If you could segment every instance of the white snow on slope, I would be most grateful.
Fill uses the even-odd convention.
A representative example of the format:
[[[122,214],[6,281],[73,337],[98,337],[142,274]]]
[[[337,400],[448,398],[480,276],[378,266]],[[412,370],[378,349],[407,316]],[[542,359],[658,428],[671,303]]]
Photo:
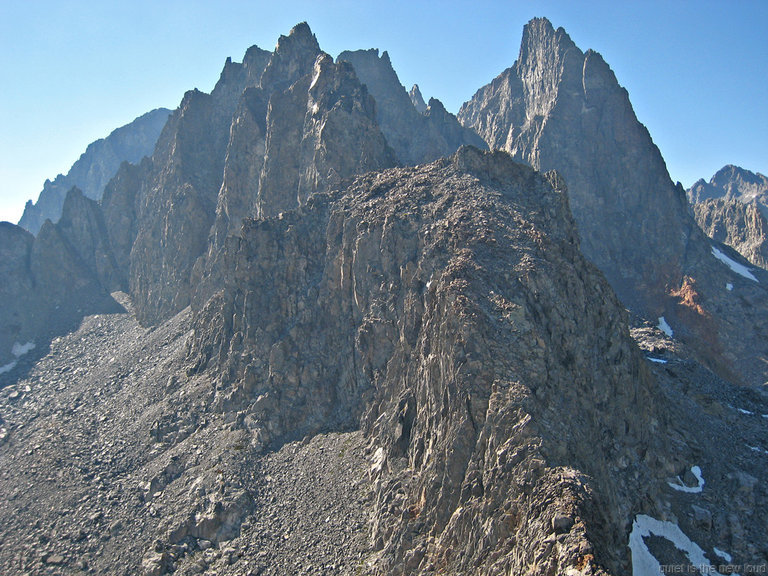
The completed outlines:
[[[694,466],[690,469],[697,481],[698,485],[694,487],[686,486],[678,476],[675,482],[668,482],[669,486],[678,491],[688,493],[698,493],[702,492],[705,481],[703,477],[699,466]]]
[[[673,331],[672,329],[663,316],[658,318],[658,329],[665,333],[668,337],[673,337]]]
[[[733,289],[733,284],[731,283],[726,283],[726,288],[728,291],[732,291]]]
[[[22,344],[15,342],[11,350],[11,354],[17,359],[26,354],[30,351],[35,348],[35,343],[31,341],[24,344]],[[13,361],[5,365],[0,366],[0,374],[3,374],[13,369],[17,365],[17,361]]]
[[[726,552],[721,550],[716,547],[713,547],[713,551],[726,562],[730,563],[732,560],[732,556]]]
[[[735,261],[713,246],[712,249],[712,254],[719,260],[725,264],[734,272],[744,277],[753,281],[758,282],[757,278],[755,277],[747,267]]]
[[[21,344],[17,342],[13,345],[11,352],[16,358],[26,354],[30,351],[35,348],[35,342],[31,341],[24,344]]]
[[[634,520],[629,540],[632,559],[633,576],[657,576],[665,574],[658,560],[652,555],[644,541],[643,538],[653,535],[663,538],[671,542],[680,550],[685,553],[689,561],[694,567],[701,568],[708,573],[717,573],[712,568],[702,549],[687,537],[676,524],[670,522],[657,520],[647,515],[638,515]]]
[[[664,359],[660,359],[652,357],[648,357],[649,360],[654,363],[664,364],[668,363],[668,361]]]

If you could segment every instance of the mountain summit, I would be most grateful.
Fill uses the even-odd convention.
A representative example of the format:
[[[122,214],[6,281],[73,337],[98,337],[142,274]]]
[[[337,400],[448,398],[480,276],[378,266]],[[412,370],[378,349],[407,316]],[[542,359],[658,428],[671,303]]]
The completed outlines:
[[[543,17],[526,24],[518,60],[463,105],[458,116],[465,126],[474,128],[494,148],[499,148],[539,170],[557,170],[567,184],[571,208],[579,228],[583,251],[603,272],[625,305],[641,318],[654,319],[662,317],[671,322],[677,336],[698,352],[700,360],[727,378],[760,385],[768,378],[766,367],[768,352],[760,325],[768,321],[768,309],[733,298],[725,286],[734,284],[750,300],[766,300],[768,278],[746,282],[714,256],[721,249],[712,245],[690,216],[684,189],[671,181],[662,157],[645,127],[637,120],[626,92],[618,83],[613,72],[597,52],[579,50],[562,28],[556,29]]]

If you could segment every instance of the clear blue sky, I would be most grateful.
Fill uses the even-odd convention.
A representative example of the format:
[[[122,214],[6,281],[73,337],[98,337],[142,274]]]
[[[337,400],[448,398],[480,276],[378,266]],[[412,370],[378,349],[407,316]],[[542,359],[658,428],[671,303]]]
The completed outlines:
[[[687,186],[700,177],[707,178],[728,162],[768,174],[768,0],[685,1],[681,0],[609,1],[383,1],[164,1],[0,0],[0,130],[0,220],[18,221],[27,198],[37,199],[44,180],[66,172],[90,143],[154,107],[175,108],[187,89],[211,90],[228,55],[239,62],[246,49],[253,44],[272,50],[280,34],[286,34],[293,25],[306,19],[324,50],[334,56],[344,49],[375,48],[387,50],[404,86],[419,83],[425,98],[438,97],[452,112],[516,59],[523,25],[534,16],[547,16],[556,27],[563,26],[581,49],[593,48],[602,54],[629,93],[636,112],[661,150],[673,179]]]

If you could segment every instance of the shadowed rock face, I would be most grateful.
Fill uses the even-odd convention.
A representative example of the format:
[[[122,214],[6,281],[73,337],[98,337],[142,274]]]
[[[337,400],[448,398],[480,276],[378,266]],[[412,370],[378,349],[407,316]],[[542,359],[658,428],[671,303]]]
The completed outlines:
[[[641,457],[652,444],[655,387],[628,336],[625,314],[600,275],[582,256],[561,183],[554,174],[548,179],[500,154],[464,147],[452,158],[414,169],[396,169],[363,176],[341,191],[313,196],[299,208],[275,218],[248,221],[227,259],[227,287],[196,316],[192,356],[218,378],[215,406],[248,414],[253,439],[273,446],[323,430],[353,427],[362,419],[375,447],[373,477],[378,503],[372,538],[379,552],[378,573],[423,573],[436,561],[457,570],[485,568],[500,573],[529,565],[535,555],[559,572],[592,549],[604,566],[624,566],[624,522],[638,495],[636,480],[649,474]],[[543,552],[543,543],[558,516],[569,533],[559,551]],[[646,406],[639,420],[628,418],[632,405]],[[507,554],[512,539],[517,538],[514,555]]]
[[[77,187],[83,191],[84,196],[97,201],[101,199],[105,186],[116,173],[122,162],[138,162],[145,156],[150,156],[171,111],[160,108],[143,115],[130,123],[113,131],[110,135],[91,144],[72,167],[66,176],[59,174],[53,182],[47,180],[36,203],[28,201],[21,219],[19,225],[36,235],[47,218],[54,222],[59,220],[67,193],[73,187]]]
[[[712,246],[689,214],[684,190],[671,182],[662,158],[644,126],[637,121],[627,95],[599,53],[579,50],[562,28],[555,30],[546,19],[533,19],[525,28],[518,60],[464,104],[458,114],[462,123],[475,129],[492,147],[507,150],[516,158],[540,170],[556,169],[565,179],[584,254],[602,270],[624,304],[637,314],[655,321],[658,317],[672,318],[676,336],[694,346],[703,362],[728,379],[760,385],[768,379],[768,346],[763,345],[763,328],[768,316],[766,281],[745,283],[712,255]],[[726,291],[725,285],[737,283],[749,304]]]
[[[583,251],[606,275],[622,299],[636,309],[646,311],[663,292],[666,283],[680,276],[687,241],[692,224],[687,216],[684,196],[670,180],[663,160],[646,129],[636,119],[626,91],[620,87],[613,73],[597,52],[579,50],[562,28],[555,30],[547,19],[535,19],[525,26],[518,61],[462,106],[459,116],[463,123],[476,129],[492,147],[507,150],[516,158],[540,170],[557,169],[566,181],[573,212],[579,227]]]
[[[18,347],[33,343],[35,351],[31,356],[42,354],[53,336],[71,331],[85,315],[119,310],[119,306],[111,299],[100,283],[96,273],[82,257],[80,253],[100,252],[102,236],[91,235],[97,222],[86,220],[89,213],[86,209],[79,221],[63,226],[63,221],[54,225],[48,219],[35,237],[18,226],[8,223],[0,224],[0,297],[4,303],[0,310],[0,367],[8,367],[26,353],[19,353]],[[68,195],[67,203],[72,208],[78,201],[91,202],[77,190]],[[105,275],[112,270],[106,262]],[[1,373],[11,372],[9,368]]]

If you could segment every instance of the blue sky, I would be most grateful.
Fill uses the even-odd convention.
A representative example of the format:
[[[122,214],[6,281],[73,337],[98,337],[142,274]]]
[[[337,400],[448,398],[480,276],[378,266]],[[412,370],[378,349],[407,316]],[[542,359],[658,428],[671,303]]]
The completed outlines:
[[[334,56],[344,49],[373,48],[387,50],[403,85],[419,84],[425,97],[438,97],[452,112],[516,59],[523,25],[532,17],[544,16],[565,29],[581,49],[593,48],[602,54],[628,92],[638,118],[646,125],[664,157],[672,178],[688,186],[699,177],[707,178],[728,162],[768,174],[768,34],[768,2],[761,0],[683,1],[469,1],[447,0],[439,2],[293,1],[92,1],[0,0],[0,130],[0,220],[18,221],[27,198],[37,199],[44,180],[66,172],[89,143],[156,107],[175,108],[187,89],[211,90],[228,55],[238,62],[253,43],[271,51],[279,37],[300,21],[307,20],[324,50]]]

